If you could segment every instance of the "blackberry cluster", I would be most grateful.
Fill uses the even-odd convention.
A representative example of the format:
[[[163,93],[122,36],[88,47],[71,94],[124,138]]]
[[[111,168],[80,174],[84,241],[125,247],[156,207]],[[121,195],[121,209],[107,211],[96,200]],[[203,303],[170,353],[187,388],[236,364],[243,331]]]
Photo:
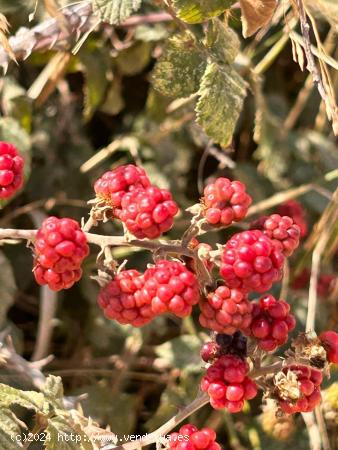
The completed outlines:
[[[203,214],[208,223],[214,226],[227,226],[235,222],[241,221],[246,215],[249,207],[252,202],[251,197],[247,194],[245,185],[239,181],[230,181],[229,179],[221,177],[216,180],[215,183],[209,184],[204,188],[204,196],[202,200],[203,206]]]
[[[270,289],[273,283],[281,279],[284,262],[284,256],[280,250],[274,246],[273,242],[261,230],[251,230],[243,232],[237,233],[224,245],[221,260],[220,273],[228,287],[240,289],[243,293],[252,291],[263,292]]]
[[[191,314],[192,310],[192,306],[198,303],[200,297],[199,292],[199,285],[196,276],[181,263],[176,261],[160,260],[152,267],[147,269],[144,274],[144,286],[143,291],[151,300],[152,310],[156,315],[167,312],[171,312],[179,317],[185,317]]]
[[[278,347],[286,343],[288,339],[288,333],[295,329],[296,321],[293,315],[289,313],[290,309],[290,305],[286,301],[276,299],[271,295],[267,295],[259,299],[258,303],[253,303],[252,317],[253,317],[249,332],[257,341],[258,346],[263,350],[268,352],[273,351]]]
[[[22,187],[24,176],[23,177],[24,159],[20,155],[16,147],[12,144],[8,142],[0,141],[0,199],[6,199],[10,197]]]
[[[184,317],[191,314],[192,306],[199,302],[199,288],[197,280],[194,274],[190,271],[181,263],[173,261],[159,260],[154,267],[149,268],[142,274],[134,270],[125,270],[116,275],[113,280],[100,291],[98,299],[99,306],[104,310],[107,317],[116,320],[122,324],[130,324],[134,326],[142,326],[149,322],[156,316],[169,311],[179,317]]]
[[[294,200],[289,200],[281,204],[280,204],[277,210],[277,214],[284,216],[288,216],[292,218],[295,224],[299,225],[300,231],[300,236],[302,237],[306,236],[308,232],[308,228],[306,216],[303,206],[298,201]]]
[[[320,333],[319,338],[322,344],[326,351],[328,361],[334,364],[338,364],[338,334],[334,331],[325,331],[325,332]]]
[[[50,217],[45,219],[37,233],[34,247],[35,251],[34,273],[37,283],[41,285],[48,285],[50,289],[56,291],[69,288],[82,277],[81,263],[89,253],[86,236],[76,221],[68,218],[59,219],[55,217]]]
[[[142,274],[135,270],[124,270],[117,274],[112,281],[107,284],[100,292],[98,298],[98,304],[104,311],[107,318],[115,320],[122,324],[130,324],[136,327],[142,326],[150,322],[153,318],[154,314],[151,308],[151,299],[147,296],[142,295],[142,289],[144,285]]]
[[[136,189],[124,195],[121,204],[122,210],[115,214],[125,225],[128,230],[136,237],[140,239],[146,238],[153,239],[158,237],[163,233],[171,229],[174,221],[174,217],[178,212],[178,205],[173,201],[171,193],[167,190],[158,188],[153,185],[145,189]]]
[[[319,370],[303,365],[294,364],[283,368],[282,373],[277,374],[274,379],[276,390],[276,394],[278,401],[279,408],[285,413],[292,414],[299,412],[311,412],[320,403],[321,399],[320,386],[322,382],[322,374]]]
[[[194,425],[190,424],[186,424],[181,427],[178,432],[171,433],[169,436],[169,449],[174,450],[221,450],[221,446],[216,442],[216,435],[215,431],[207,427],[205,427],[199,430]]]
[[[97,180],[94,185],[94,189],[97,197],[101,199],[114,208],[114,211],[121,209],[121,203],[123,198],[126,193],[134,191],[136,189],[144,189],[150,186],[150,180],[143,169],[131,164],[120,166],[112,171],[105,172],[102,177]]]
[[[231,289],[225,286],[220,286],[213,292],[209,293],[206,299],[201,301],[200,304],[201,313],[199,317],[200,324],[204,327],[211,329],[219,333],[233,334],[238,330],[246,330],[250,325],[252,318],[251,314],[253,307],[251,303],[243,292],[237,289]]]
[[[278,249],[287,257],[292,255],[299,245],[300,235],[300,227],[295,223],[291,217],[285,216],[281,216],[278,214],[273,214],[270,216],[264,216],[252,223],[251,228],[262,230],[265,235],[268,236]]]
[[[249,400],[255,397],[257,393],[257,387],[255,382],[248,377],[249,367],[247,363],[237,356],[231,355],[225,355],[217,359],[207,370],[201,381],[201,390],[208,393],[210,397],[210,403],[213,408],[218,409],[227,408],[231,413],[235,413],[241,411],[244,405],[244,400]]]
[[[129,164],[105,173],[101,178],[96,181],[94,188],[97,198],[112,208],[113,217],[120,219],[131,234],[140,239],[146,238],[153,239],[158,237],[163,233],[171,229],[173,225],[173,219],[179,210],[177,204],[173,201],[171,193],[167,190],[158,188],[151,184],[145,172],[142,168]]]

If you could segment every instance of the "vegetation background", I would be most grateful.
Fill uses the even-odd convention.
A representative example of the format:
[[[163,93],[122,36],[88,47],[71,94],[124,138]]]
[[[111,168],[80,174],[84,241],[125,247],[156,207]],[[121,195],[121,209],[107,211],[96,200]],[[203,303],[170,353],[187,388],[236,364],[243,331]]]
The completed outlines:
[[[63,41],[58,33],[30,34],[28,30],[52,20],[65,32],[72,13],[65,18],[51,1],[0,0],[0,11],[10,23],[10,34],[20,33],[24,36],[16,65],[0,48],[0,63],[7,72],[0,80],[0,140],[11,140],[25,154],[27,165],[25,188],[10,202],[1,204],[0,226],[4,228],[37,228],[46,215],[68,216],[80,220],[88,214],[87,200],[93,197],[93,182],[107,169],[130,162],[141,163],[154,183],[171,190],[182,211],[169,237],[179,238],[190,223],[190,215],[184,210],[198,201],[206,181],[220,175],[243,181],[262,213],[272,212],[284,199],[297,198],[305,209],[308,232],[291,263],[287,281],[272,291],[278,296],[281,290],[291,304],[298,320],[297,331],[304,330],[308,295],[308,281],[301,290],[292,289],[292,281],[305,269],[311,270],[311,254],[326,224],[326,213],[336,202],[338,155],[332,126],[337,127],[332,91],[337,85],[337,42],[338,12],[335,0],[305,0],[306,8],[313,19],[311,41],[317,52],[315,63],[321,72],[330,74],[331,83],[324,86],[331,95],[324,103],[306,67],[306,55],[295,2],[280,1],[271,22],[249,38],[242,37],[241,10],[236,2],[228,1],[225,14],[204,24],[187,24],[185,18],[172,20],[171,11],[179,13],[180,0],[175,1],[174,10],[169,10],[162,1],[117,1],[121,4],[139,6],[118,24],[101,9],[109,0],[93,0],[104,22],[90,12],[74,25],[71,37]],[[203,368],[198,350],[207,336],[195,316],[182,320],[161,316],[141,330],[106,320],[96,303],[98,285],[90,278],[96,271],[96,253],[92,253],[85,263],[83,279],[70,290],[55,294],[37,286],[32,275],[32,254],[20,241],[0,247],[0,382],[18,389],[34,389],[45,374],[61,376],[68,401],[80,402],[83,414],[119,436],[151,432],[196,397]],[[225,449],[304,449],[309,447],[308,434],[301,417],[279,420],[262,408],[259,395],[241,414],[232,415],[206,407],[194,415],[191,422],[217,428],[218,440]],[[200,81],[206,59],[224,59],[229,65],[229,80],[220,82],[219,91],[211,92]],[[319,298],[316,326],[319,330],[337,327],[337,287]],[[338,224],[330,230],[329,244],[322,255],[321,274],[336,274],[337,268]],[[144,269],[151,260],[151,254],[143,250],[116,248],[113,256],[121,263],[127,258],[127,268]],[[324,405],[332,448],[337,444],[337,384],[333,384],[335,403],[327,399]],[[200,44],[206,32],[208,54],[201,57],[185,41],[186,26]],[[203,240],[211,244],[224,243],[237,227],[209,234]],[[100,232],[112,235],[123,232],[114,221],[100,227]],[[227,22],[235,34],[216,34]],[[41,336],[41,322],[49,316],[47,334]],[[0,414],[0,434],[5,433],[6,423]],[[11,449],[9,441],[0,440],[4,449]],[[34,443],[28,449],[41,449],[42,444]],[[33,419],[26,411],[25,421],[29,425]],[[338,380],[337,370],[328,384]],[[39,47],[46,37],[49,45]],[[35,363],[51,354],[55,357]],[[59,7],[71,2],[59,1]]]

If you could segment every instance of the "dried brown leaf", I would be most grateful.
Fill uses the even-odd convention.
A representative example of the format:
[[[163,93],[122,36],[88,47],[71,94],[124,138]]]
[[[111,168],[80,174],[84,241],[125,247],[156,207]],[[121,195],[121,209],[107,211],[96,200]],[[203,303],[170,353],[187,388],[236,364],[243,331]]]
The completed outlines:
[[[63,31],[67,31],[67,27],[68,25],[66,20],[64,16],[60,11],[60,6],[58,2],[58,0],[44,0],[45,9],[51,17],[56,18],[59,22],[60,27]]]
[[[242,19],[243,35],[245,38],[251,36],[257,31],[268,23],[271,19],[273,15],[277,5],[277,0],[240,0],[240,4],[242,13]]]
[[[0,43],[3,47],[10,58],[16,62],[16,58],[14,53],[10,45],[6,35],[8,34],[9,30],[9,24],[6,18],[3,14],[0,13]]]

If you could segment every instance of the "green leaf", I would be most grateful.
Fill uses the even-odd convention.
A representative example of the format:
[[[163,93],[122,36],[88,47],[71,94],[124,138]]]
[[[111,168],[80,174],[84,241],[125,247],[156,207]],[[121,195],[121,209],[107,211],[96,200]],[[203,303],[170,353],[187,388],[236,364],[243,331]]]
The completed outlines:
[[[156,347],[156,354],[168,364],[172,367],[178,368],[190,372],[199,372],[202,366],[199,352],[201,345],[201,340],[197,336],[187,335],[183,335]]]
[[[138,10],[141,6],[142,0],[92,0],[94,12],[97,12],[101,19],[102,20],[111,24],[116,24],[120,23],[130,16],[134,12]]]
[[[122,95],[121,88],[121,81],[115,76],[109,88],[106,98],[104,102],[100,108],[100,111],[110,115],[116,115],[120,113],[123,109],[125,107],[125,103]]]
[[[206,45],[209,49],[210,53],[218,60],[222,63],[233,63],[240,50],[240,41],[235,31],[218,19],[213,19],[215,20],[210,21],[206,36]]]
[[[110,59],[108,53],[102,49],[97,47],[93,49],[86,47],[78,54],[82,63],[86,82],[84,89],[85,98],[84,117],[87,121],[91,118],[96,109],[100,106],[104,98],[108,85],[107,73],[110,67]]]
[[[232,136],[243,105],[243,101],[246,93],[246,84],[240,75],[230,66],[225,66],[221,67],[213,63],[208,65],[202,80],[199,92],[199,99],[196,106],[197,120],[209,137],[222,146],[228,146],[231,141]]]
[[[1,330],[6,319],[6,315],[9,308],[14,302],[14,296],[16,289],[16,285],[14,276],[12,268],[8,260],[2,252],[0,252],[0,265],[1,269],[0,274],[0,328]]]
[[[36,410],[34,411],[42,410],[44,406],[44,394],[33,391],[22,391],[9,386],[4,384],[0,384],[0,406],[6,408],[7,408],[13,405],[19,405],[25,408]]]
[[[194,47],[194,37],[188,33],[182,33],[171,38],[163,54],[156,64],[152,77],[154,88],[164,95],[174,97],[185,97],[197,91],[199,87],[200,80],[204,72],[206,65],[205,61],[198,50]]]
[[[22,444],[20,440],[16,440],[16,437],[20,437],[21,433],[21,429],[24,424],[19,421],[11,410],[6,408],[0,408],[0,449],[12,450],[16,450],[22,448]]]
[[[231,6],[236,0],[174,0],[173,4],[179,18],[184,21],[192,24],[196,23],[200,23],[217,16],[221,14]]]
[[[151,58],[152,45],[148,42],[138,42],[130,47],[120,52],[117,57],[115,61],[120,73],[128,76],[132,76],[137,74],[141,72],[149,63]]]
[[[143,24],[145,25],[140,25],[136,27],[134,35],[134,38],[137,40],[146,41],[144,42],[158,41],[163,39],[167,37],[168,33],[168,32],[167,28],[162,24],[148,25]]]
[[[26,131],[29,132],[31,131],[32,116],[32,100],[28,98],[26,94],[26,90],[16,82],[14,78],[10,77],[5,77],[3,81],[3,85],[1,95],[3,107],[6,112],[6,115],[15,118]]]
[[[48,425],[46,429],[46,450],[93,450],[94,448],[90,438],[82,431],[80,426],[73,424],[69,417],[67,415],[61,416],[54,417],[48,420]]]
[[[64,392],[63,389],[62,381],[61,377],[49,375],[46,380],[44,387],[43,386],[42,392],[45,396],[46,400],[51,403],[55,407],[60,408],[64,408],[63,401]]]
[[[93,418],[96,422],[110,426],[112,432],[119,436],[130,433],[134,428],[136,417],[136,398],[134,395],[123,393],[113,393],[110,386],[108,386],[103,382],[99,384],[81,388],[81,393],[87,392],[88,397],[81,402],[85,416]]]

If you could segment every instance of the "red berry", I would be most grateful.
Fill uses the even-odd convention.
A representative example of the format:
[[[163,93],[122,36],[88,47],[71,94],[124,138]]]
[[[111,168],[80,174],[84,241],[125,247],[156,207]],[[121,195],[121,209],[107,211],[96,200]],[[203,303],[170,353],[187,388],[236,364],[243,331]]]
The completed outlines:
[[[101,198],[108,204],[114,208],[120,208],[122,199],[125,193],[141,188],[143,189],[150,186],[150,182],[144,170],[140,167],[130,164],[121,166],[111,171],[104,173],[95,183],[94,187],[97,197]]]
[[[221,349],[219,345],[215,342],[209,342],[205,343],[202,347],[200,353],[202,359],[206,362],[210,362],[219,357],[221,353]]]
[[[244,184],[238,181],[230,181],[229,179],[221,177],[217,179],[214,183],[207,185],[204,191],[204,196],[202,200],[204,206],[203,213],[208,223],[215,226],[227,226],[234,222],[238,222],[244,218],[252,201],[251,197],[246,193]]]
[[[263,350],[268,352],[273,351],[278,347],[286,343],[288,337],[288,333],[294,329],[296,324],[294,316],[289,313],[290,307],[285,301],[275,299],[272,295],[268,294],[267,296],[261,297],[257,303],[253,303],[253,309],[252,314],[253,318],[247,334],[253,336],[257,341],[257,345]]]
[[[179,317],[184,317],[191,314],[192,306],[198,303],[200,297],[199,292],[199,285],[196,276],[181,263],[176,261],[160,260],[154,266],[147,269],[144,274],[145,283],[143,289],[144,294],[151,299],[151,306],[154,314],[160,314],[166,312],[171,312]]]
[[[334,331],[325,331],[320,334],[319,338],[323,345],[327,353],[327,358],[329,362],[336,364],[338,364],[338,334]]]
[[[143,277],[137,270],[123,270],[116,275],[113,280],[106,285],[100,292],[98,298],[98,304],[104,311],[107,318],[116,320],[122,324],[130,324],[137,327],[145,325],[153,319],[155,315],[151,308],[151,300],[143,291],[144,282]]]
[[[178,206],[172,199],[170,192],[164,189],[160,189],[154,186],[150,186],[144,189],[136,189],[124,195],[121,202],[121,210],[117,213],[118,217],[125,225],[130,232],[139,239],[147,238],[152,239],[159,237],[163,233],[171,229],[173,222],[173,218],[178,212]]]
[[[20,155],[16,147],[12,144],[8,142],[0,141],[0,199],[6,199],[10,197],[16,193],[22,186],[24,179],[23,171],[24,165],[24,159]]]
[[[308,231],[308,227],[305,212],[302,205],[298,201],[294,200],[290,200],[280,204],[277,210],[277,213],[282,216],[288,216],[292,218],[295,224],[299,226],[300,230],[300,236],[303,237],[307,235]]]
[[[200,430],[198,430],[194,425],[188,424],[181,427],[178,433],[171,433],[169,436],[169,449],[182,450],[220,450],[220,446],[215,441],[216,437],[216,433],[212,429],[205,427]]]
[[[244,403],[244,399],[248,400],[254,398],[257,393],[257,387],[253,380],[247,377],[249,367],[247,363],[237,356],[231,355],[224,355],[218,359],[207,369],[206,373],[202,379],[200,387],[202,391],[207,392],[210,397],[210,405],[216,409],[226,408],[231,412],[238,412],[242,410]]]
[[[209,328],[219,333],[233,334],[238,330],[245,330],[249,327],[251,320],[252,305],[244,294],[240,290],[234,289],[230,289],[225,286],[221,286],[216,289],[216,291],[209,294],[206,299],[200,302],[201,313],[199,319],[202,326]]]
[[[82,262],[89,253],[86,236],[76,221],[68,218],[59,219],[55,217],[50,217],[44,220],[36,235],[35,248],[35,256],[34,273],[36,281],[41,285],[48,285],[52,290],[57,291],[70,288],[76,282],[80,279],[82,274],[81,267]]]
[[[284,257],[280,250],[276,248],[270,238],[266,236],[260,230],[251,230],[235,234],[223,247],[222,260],[220,268],[220,273],[229,288],[237,288],[245,292],[257,291],[258,292],[263,292],[271,288],[272,284],[281,279],[284,262]]]
[[[265,235],[269,237],[276,247],[286,256],[290,256],[299,245],[300,233],[300,228],[291,217],[285,216],[281,216],[278,214],[273,214],[270,216],[264,216],[251,224],[251,228],[262,230]]]
[[[320,390],[320,385],[322,382],[322,375],[320,371],[309,366],[294,364],[291,365],[283,368],[282,373],[284,377],[279,376],[282,374],[277,374],[274,379],[276,389],[275,391],[281,410],[287,414],[293,414],[299,412],[308,412],[313,411],[315,407],[319,404],[321,399]]]

